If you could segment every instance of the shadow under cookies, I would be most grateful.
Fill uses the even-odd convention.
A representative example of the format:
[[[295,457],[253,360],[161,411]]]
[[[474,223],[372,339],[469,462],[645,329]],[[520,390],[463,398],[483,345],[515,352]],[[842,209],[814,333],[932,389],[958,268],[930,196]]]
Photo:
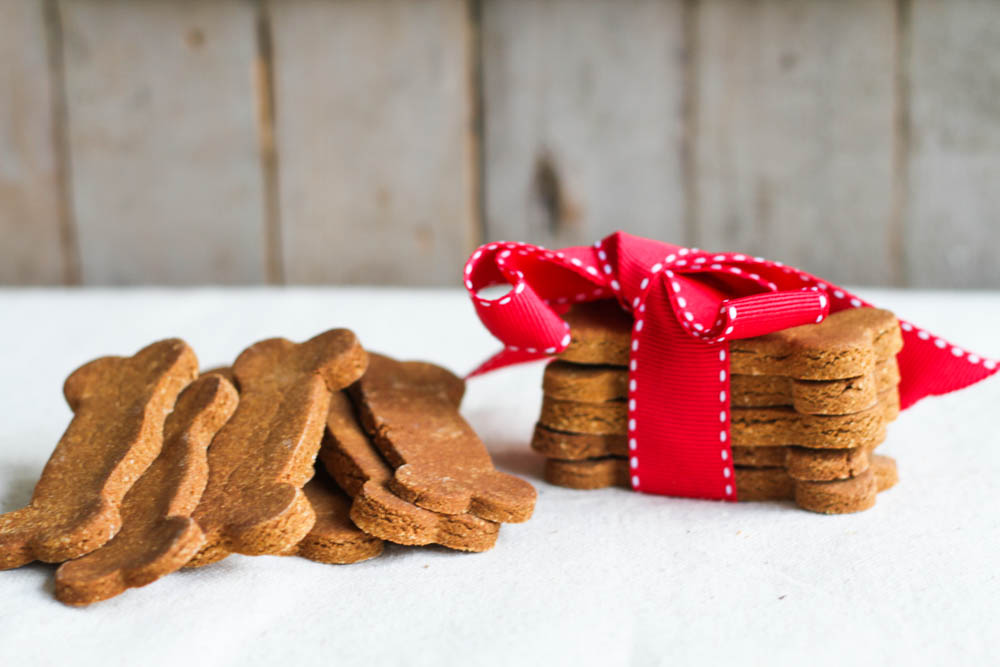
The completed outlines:
[[[486,445],[491,455],[496,469],[519,476],[529,478],[535,481],[542,481],[543,477],[544,458],[534,452],[526,441],[486,441]]]

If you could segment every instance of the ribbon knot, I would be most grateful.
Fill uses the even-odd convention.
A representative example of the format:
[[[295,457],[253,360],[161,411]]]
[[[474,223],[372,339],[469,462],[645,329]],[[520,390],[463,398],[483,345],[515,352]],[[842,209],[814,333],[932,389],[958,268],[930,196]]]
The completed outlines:
[[[629,367],[628,440],[632,487],[637,490],[668,495],[736,500],[729,433],[729,340],[753,337],[794,326],[820,322],[831,312],[870,305],[839,287],[781,263],[737,253],[708,253],[617,232],[591,246],[553,250],[522,243],[501,242],[488,244],[475,251],[465,266],[465,283],[481,321],[506,347],[474,371],[472,376],[515,363],[552,356],[566,349],[572,337],[560,315],[576,303],[614,297],[633,317]],[[970,384],[995,372],[997,364],[935,339],[905,321],[902,325],[905,347],[899,358],[902,379],[899,397],[904,408],[926,395],[944,393]],[[510,292],[494,299],[480,297],[479,290],[497,284],[511,284]],[[939,354],[946,347],[952,354]]]

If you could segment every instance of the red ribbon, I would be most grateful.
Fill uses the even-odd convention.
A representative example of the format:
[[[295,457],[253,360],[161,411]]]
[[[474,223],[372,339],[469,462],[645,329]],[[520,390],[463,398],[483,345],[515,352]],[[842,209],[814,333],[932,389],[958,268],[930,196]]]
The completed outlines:
[[[805,323],[820,322],[830,313],[853,307],[872,306],[842,288],[783,264],[737,253],[710,253],[616,232],[590,247],[571,247],[556,251],[524,243],[500,242],[481,246],[465,264],[465,282],[480,320],[506,347],[470,374],[476,375],[509,365],[556,355],[569,345],[568,325],[559,317],[574,303],[614,297],[634,318],[629,366],[628,437],[632,488],[639,491],[676,496],[736,500],[729,432],[729,340],[756,336]],[[997,363],[970,353],[901,320],[905,348],[897,357],[901,372],[900,399],[903,410],[925,396],[942,394],[970,385],[997,372]],[[502,297],[489,299],[478,296],[479,289],[500,283],[514,287]]]

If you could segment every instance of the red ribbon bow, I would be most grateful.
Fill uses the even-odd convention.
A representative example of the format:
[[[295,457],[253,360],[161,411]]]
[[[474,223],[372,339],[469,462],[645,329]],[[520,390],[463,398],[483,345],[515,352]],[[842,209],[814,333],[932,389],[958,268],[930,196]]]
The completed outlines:
[[[465,282],[480,320],[506,347],[475,370],[472,375],[557,354],[571,342],[567,324],[559,316],[573,303],[613,297],[634,316],[629,367],[628,436],[632,488],[639,491],[676,496],[736,500],[729,432],[729,340],[761,335],[793,326],[822,321],[830,312],[870,305],[842,288],[780,263],[736,253],[710,253],[616,232],[590,247],[571,247],[556,251],[523,243],[497,242],[480,247],[465,264]],[[997,363],[964,350],[901,320],[904,348],[897,358],[901,371],[900,400],[903,410],[927,395],[938,395],[965,387],[997,372]],[[504,283],[514,286],[506,295],[490,300],[476,295],[481,288]]]

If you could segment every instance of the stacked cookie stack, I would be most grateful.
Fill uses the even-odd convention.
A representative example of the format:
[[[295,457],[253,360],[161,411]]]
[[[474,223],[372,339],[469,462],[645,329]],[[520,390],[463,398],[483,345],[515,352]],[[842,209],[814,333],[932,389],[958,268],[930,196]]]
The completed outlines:
[[[903,344],[897,319],[890,312],[867,307],[837,312],[820,324],[800,326],[756,338],[733,341],[730,346],[731,441],[737,492],[740,500],[794,500],[801,508],[824,513],[856,512],[872,507],[877,493],[897,482],[895,461],[872,452],[886,437],[886,426],[899,412],[897,355]],[[547,458],[545,476],[550,483],[578,489],[592,489],[615,485],[630,486],[626,438],[628,359],[632,319],[613,301],[600,301],[574,307],[565,317],[573,335],[569,347],[546,369],[543,381],[544,399],[531,446]]]
[[[88,604],[152,582],[183,567],[205,566],[235,553],[250,555],[295,555],[325,563],[353,563],[380,555],[384,540],[409,545],[439,544],[463,551],[485,551],[496,542],[500,522],[523,522],[532,515],[536,494],[528,482],[495,470],[485,446],[458,411],[465,383],[447,370],[425,362],[401,362],[365,351],[350,331],[338,328],[298,345],[282,338],[262,341],[244,349],[231,366],[199,374],[195,352],[179,338],[155,342],[131,357],[105,357],[84,365],[68,377],[63,391],[75,415],[43,471],[27,507],[0,515],[0,569],[18,567],[35,560],[57,564],[55,595],[67,604]]]

